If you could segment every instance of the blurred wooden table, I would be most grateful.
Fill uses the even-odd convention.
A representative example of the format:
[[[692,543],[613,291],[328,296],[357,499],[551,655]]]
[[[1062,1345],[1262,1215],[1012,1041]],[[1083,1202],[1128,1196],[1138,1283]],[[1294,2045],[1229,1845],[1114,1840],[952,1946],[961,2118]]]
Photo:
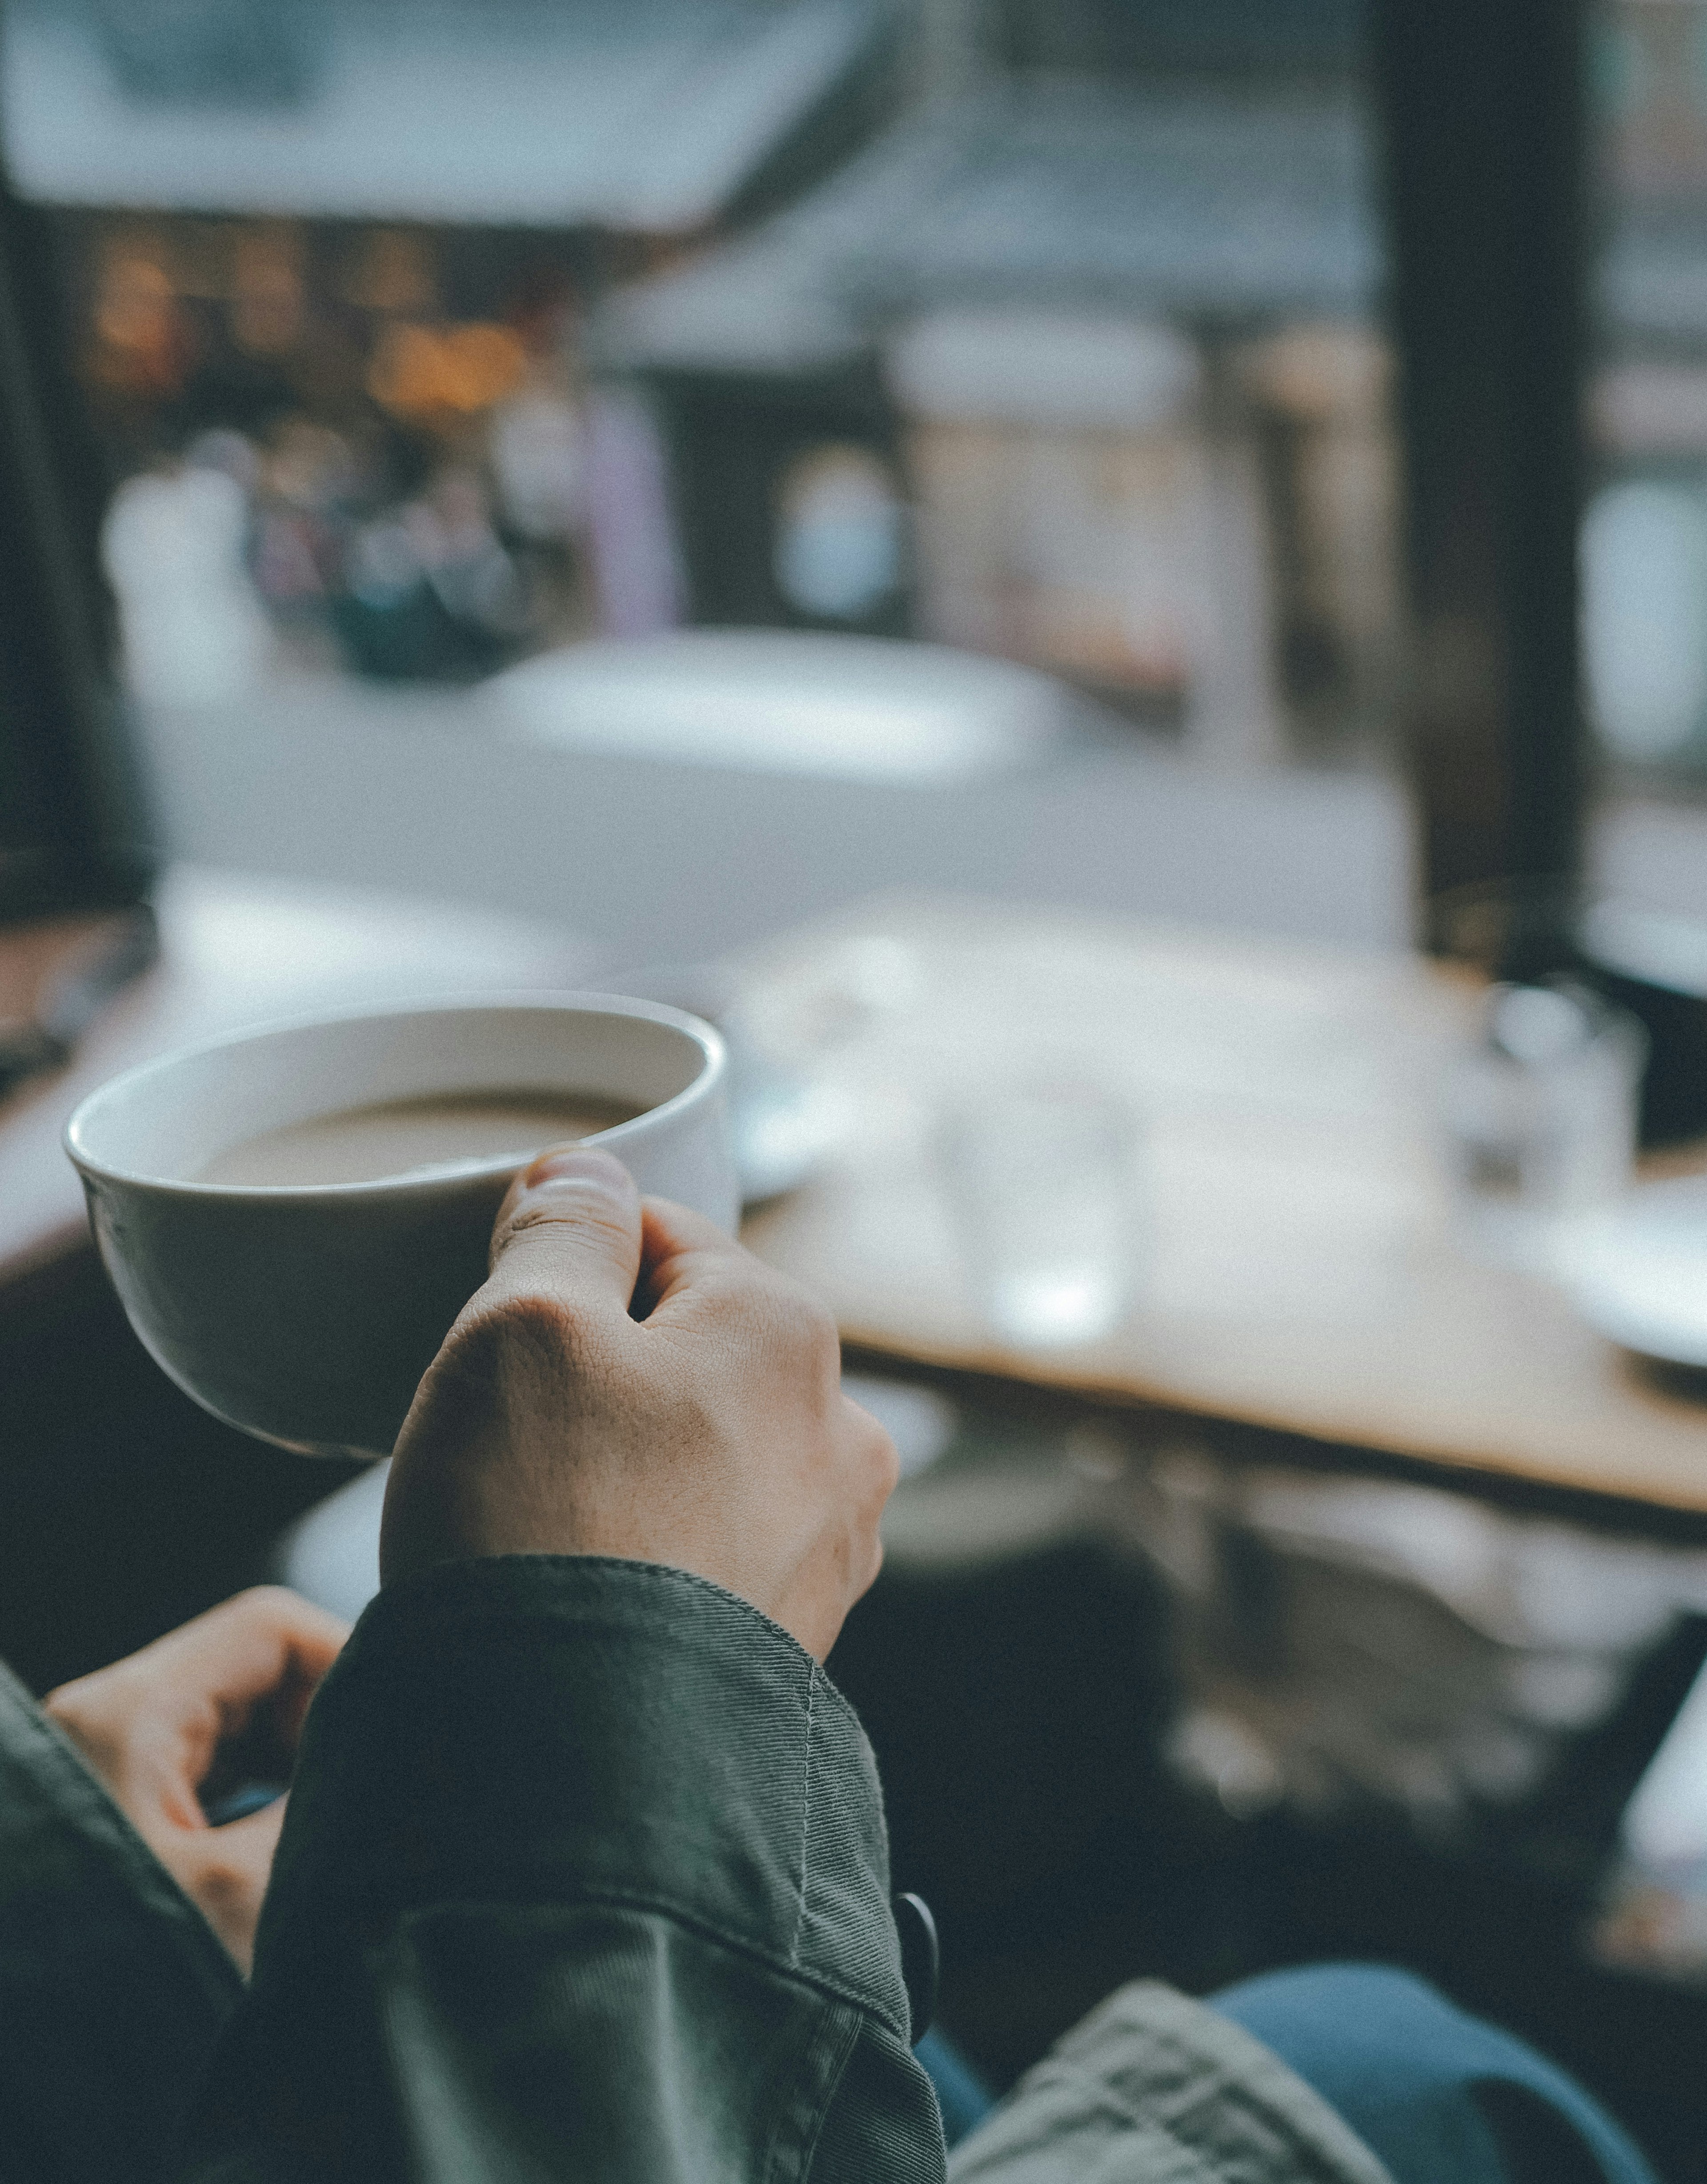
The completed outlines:
[[[1470,1256],[1453,1236],[1433,1140],[1432,1100],[1442,1059],[1467,1028],[1474,994],[1425,961],[928,899],[880,904],[780,944],[749,964],[749,1006],[764,1037],[780,1051],[812,1057],[849,1118],[840,1148],[814,1182],[749,1223],[753,1247],[826,1296],[850,1342],[898,1357],[990,1373],[1392,1455],[1676,1511],[1707,1513],[1707,1407],[1670,1391],[1580,1322],[1564,1294],[1543,1280]],[[1147,1220],[1131,1317],[1116,1334],[1071,1349],[1015,1349],[990,1329],[968,1282],[935,1148],[944,1114],[996,1086],[1041,1072],[1119,1086],[1143,1118]]]
[[[0,1104],[0,1306],[86,1245],[81,1187],[59,1142],[66,1119],[85,1093],[115,1072],[180,1043],[318,1007],[580,983],[590,958],[584,945],[549,929],[488,914],[310,883],[177,868],[168,872],[157,894],[162,944],[159,963],[120,994],[91,1028],[68,1069],[28,1081]],[[0,929],[0,1017],[30,1015],[42,988],[78,949],[98,939],[103,920],[83,916]]]

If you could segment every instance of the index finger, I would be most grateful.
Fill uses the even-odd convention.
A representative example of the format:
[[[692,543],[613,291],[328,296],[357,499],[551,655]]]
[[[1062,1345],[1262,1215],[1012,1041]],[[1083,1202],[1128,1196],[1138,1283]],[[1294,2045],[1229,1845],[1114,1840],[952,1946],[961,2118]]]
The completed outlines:
[[[315,1688],[341,1649],[350,1627],[344,1620],[282,1586],[262,1586],[239,1594],[166,1635],[132,1658],[135,1666],[155,1672],[187,1708],[213,1704],[220,1713],[222,1736],[236,1733],[261,1701],[277,1701],[279,1731],[293,1743]]]
[[[640,1288],[650,1306],[648,1318],[713,1274],[728,1275],[747,1268],[757,1272],[761,1263],[741,1245],[706,1217],[669,1200],[650,1197],[642,1200]]]

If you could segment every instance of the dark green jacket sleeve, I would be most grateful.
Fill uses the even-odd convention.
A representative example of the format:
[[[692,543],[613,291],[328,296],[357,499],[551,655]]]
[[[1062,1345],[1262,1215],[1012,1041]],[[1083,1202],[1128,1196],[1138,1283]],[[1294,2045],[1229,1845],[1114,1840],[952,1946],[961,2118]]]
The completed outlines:
[[[822,1671],[787,1635],[732,1595],[682,1573],[620,1561],[520,1557],[447,1566],[380,1595],[314,1705],[258,1944],[254,1980],[220,2046],[185,2156],[186,2177],[210,2180],[597,2180],[603,2184],[710,2184],[717,2179],[872,2184],[940,2179],[946,2162],[933,2092],[908,2047],[908,2008],[891,1916],[880,1791],[856,1719]]]
[[[242,1988],[235,1967],[208,1925],[135,1833],[98,1782],[9,1673],[0,1666],[0,2176],[6,2184],[161,2184],[186,2104]]]

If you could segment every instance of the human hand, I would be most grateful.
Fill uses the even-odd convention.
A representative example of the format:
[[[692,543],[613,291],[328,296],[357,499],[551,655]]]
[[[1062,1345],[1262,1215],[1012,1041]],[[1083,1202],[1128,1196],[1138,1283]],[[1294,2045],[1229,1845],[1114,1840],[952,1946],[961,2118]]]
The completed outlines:
[[[592,1148],[563,1148],[542,1155],[510,1187],[494,1227],[491,1277],[462,1313],[423,1380],[398,1442],[386,1498],[380,1556],[383,1583],[442,1561],[516,1553],[614,1556],[667,1564],[708,1578],[761,1608],[821,1661],[881,1563],[878,1520],[898,1474],[894,1447],[879,1424],[841,1393],[837,1330],[824,1307],[697,1215],[663,1200],[644,1200],[617,1161]]]
[[[209,1825],[198,1797],[226,1747],[239,1739],[287,1773],[313,1691],[349,1635],[345,1622],[281,1587],[247,1590],[118,1663],[56,1688],[43,1702],[44,1711],[77,1748],[155,1856],[203,1914],[246,1976],[251,1964],[255,1927],[282,1823],[284,1800],[219,1828]]]

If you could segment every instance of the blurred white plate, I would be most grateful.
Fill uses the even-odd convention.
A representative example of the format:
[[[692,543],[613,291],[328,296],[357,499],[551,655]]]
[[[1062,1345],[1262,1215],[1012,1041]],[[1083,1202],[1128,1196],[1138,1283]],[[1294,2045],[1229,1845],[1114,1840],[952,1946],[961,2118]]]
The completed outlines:
[[[1643,1185],[1632,1191],[1620,1207],[1579,1232],[1570,1253],[1567,1279],[1581,1314],[1598,1330],[1631,1351],[1665,1362],[1707,1369],[1707,1176]]]

